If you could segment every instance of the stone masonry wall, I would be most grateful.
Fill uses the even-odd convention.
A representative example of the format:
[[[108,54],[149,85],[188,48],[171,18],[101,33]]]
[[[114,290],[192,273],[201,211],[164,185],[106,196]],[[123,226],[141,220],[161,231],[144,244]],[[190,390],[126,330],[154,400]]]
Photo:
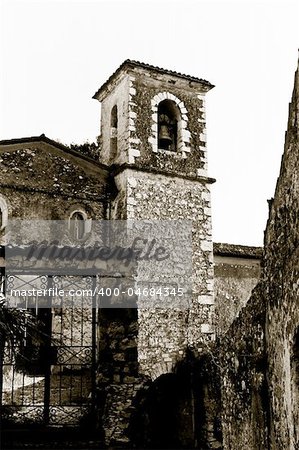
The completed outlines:
[[[144,65],[137,63],[123,65],[94,96],[102,102],[102,155],[104,162],[108,162],[107,154],[109,145],[110,115],[115,103],[119,109],[118,123],[118,151],[116,156],[109,159],[116,188],[111,207],[111,219],[165,221],[186,220],[190,220],[192,224],[192,249],[190,253],[192,294],[189,299],[189,308],[150,308],[138,309],[136,341],[137,347],[136,360],[137,372],[121,384],[115,369],[119,365],[117,361],[111,375],[113,381],[108,388],[100,387],[99,396],[104,398],[103,426],[106,442],[128,443],[126,433],[135,396],[134,385],[139,386],[146,380],[150,383],[163,375],[172,373],[179,362],[183,360],[190,349],[195,353],[201,353],[214,339],[213,252],[211,229],[211,212],[209,183],[214,181],[207,176],[205,117],[205,93],[214,86],[202,80],[190,79],[166,71],[150,70]],[[158,103],[166,99],[174,102],[179,112],[177,150],[173,151],[158,149]],[[114,349],[123,345],[123,336],[117,334],[113,337]],[[179,268],[179,263],[169,279],[180,278],[184,268]],[[136,275],[136,284],[142,280],[143,267],[140,263]],[[115,433],[111,434],[111,422],[116,422],[118,427]],[[114,398],[119,411],[117,418],[113,409]],[[152,272],[153,279],[159,278],[159,273]],[[103,330],[110,334],[103,321]],[[136,303],[142,303],[140,296]]]
[[[161,170],[191,176],[206,175],[207,171],[205,99],[205,90],[181,80],[164,75],[152,77],[142,70],[132,76],[132,93],[129,104],[130,112],[133,118],[129,136],[134,140],[135,158],[132,162],[138,167],[149,170]],[[177,99],[177,105],[181,113],[181,117],[184,122],[184,126],[182,139],[185,143],[184,147],[175,152],[161,151],[157,150],[156,134],[157,120],[157,101],[160,97],[161,102],[164,98]]]
[[[109,96],[102,100],[101,121],[101,139],[102,143],[100,155],[101,161],[106,164],[120,164],[128,161],[128,154],[130,133],[129,124],[129,117],[128,113],[129,107],[129,88],[130,80],[128,75],[126,75],[113,86]],[[112,108],[116,105],[117,107],[117,152],[114,159],[112,161],[110,153],[111,125],[111,114]]]
[[[297,69],[295,77],[295,85],[289,111],[289,119],[280,173],[277,183],[274,198],[269,202],[270,210],[265,235],[261,279],[248,302],[221,341],[221,349],[223,369],[222,396],[224,449],[234,449],[239,448],[251,450],[268,448],[272,450],[296,450],[299,446],[299,378],[298,374],[299,362],[299,311],[298,307],[299,289],[299,160],[298,132],[299,102],[299,82]]]
[[[35,140],[31,142],[29,137],[28,142],[0,146],[1,182],[6,185],[12,186],[16,188],[23,186],[31,187],[37,190],[41,189],[45,191],[49,190],[54,193],[65,195],[78,195],[78,197],[102,197],[106,191],[108,172],[79,156],[64,151],[59,148],[44,142],[42,137],[40,143]]]
[[[71,212],[78,208],[85,210],[89,218],[100,219],[104,218],[107,199],[107,186],[103,170],[80,158],[67,154],[56,148],[43,142],[29,142],[25,144],[5,145],[0,146],[0,174],[1,194],[8,206],[8,218],[51,220],[64,220],[69,218]]]
[[[213,340],[214,333],[213,324],[214,303],[213,292],[213,263],[211,225],[210,192],[208,186],[200,182],[148,173],[139,172],[128,169],[117,176],[116,183],[121,187],[120,192],[126,194],[127,210],[127,218],[137,220],[149,219],[153,220],[166,220],[189,219],[193,221],[192,287],[194,292],[190,310],[184,311],[156,309],[152,311],[148,309],[139,310],[138,355],[140,366],[140,371],[154,379],[163,373],[170,372],[179,359],[183,358],[187,346],[198,347],[202,340]]]
[[[285,148],[274,198],[270,205],[270,212],[265,237],[265,256],[264,281],[267,286],[267,301],[268,305],[267,318],[267,348],[269,360],[269,371],[268,376],[271,395],[272,420],[271,441],[271,449],[281,448],[293,450],[299,447],[299,425],[298,402],[299,387],[298,366],[298,346],[299,312],[298,304],[299,292],[299,178],[299,143],[298,128],[299,106],[299,77],[297,69],[295,80],[295,84],[289,112],[288,130],[286,135]]]
[[[215,324],[217,337],[227,332],[230,326],[238,315],[241,310],[246,304],[250,297],[252,291],[259,281],[260,275],[260,260],[257,255],[255,258],[247,256],[229,256],[219,255],[218,251],[215,247],[220,244],[214,244],[214,266],[215,306]],[[256,251],[262,249],[254,249]]]
[[[227,450],[235,450],[239,448],[243,450],[265,450],[268,446],[269,418],[269,404],[266,374],[266,355],[264,326],[265,328],[265,303],[263,297],[263,287],[261,282],[255,289],[245,308],[241,310],[239,317],[235,320],[226,334],[220,341],[220,358],[222,393],[222,414],[223,448]]]

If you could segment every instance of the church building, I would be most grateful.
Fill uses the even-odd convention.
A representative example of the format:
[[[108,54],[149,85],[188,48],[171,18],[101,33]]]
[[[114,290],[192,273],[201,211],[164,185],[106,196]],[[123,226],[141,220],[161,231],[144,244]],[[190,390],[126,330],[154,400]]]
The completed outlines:
[[[296,449],[299,444],[299,369],[298,256],[299,229],[298,70],[296,74],[284,154],[274,199],[270,201],[264,249],[224,243],[213,243],[210,187],[215,181],[208,172],[208,152],[206,128],[206,103],[213,85],[206,80],[126,59],[92,97],[101,103],[100,131],[97,154],[92,157],[54,141],[44,135],[0,141],[0,220],[2,239],[2,291],[31,285],[34,275],[17,272],[5,278],[5,258],[6,230],[11,220],[36,221],[65,221],[73,238],[88,244],[92,224],[101,221],[179,223],[189,221],[192,248],[188,278],[193,287],[188,296],[188,308],[100,308],[96,299],[89,308],[55,303],[50,307],[40,307],[38,300],[28,309],[39,318],[47,339],[42,343],[27,335],[14,353],[6,347],[2,359],[0,378],[0,402],[4,448],[23,448],[24,443],[36,439],[36,446],[49,439],[53,448],[64,448],[66,440],[70,448],[111,448],[183,448],[241,450],[276,449]],[[78,283],[72,276],[63,280],[53,272],[38,281],[40,287],[55,288]],[[85,288],[93,289],[98,277],[84,277]],[[182,276],[178,264],[171,274],[176,281]],[[152,273],[152,283],[161,281],[161,273]]]

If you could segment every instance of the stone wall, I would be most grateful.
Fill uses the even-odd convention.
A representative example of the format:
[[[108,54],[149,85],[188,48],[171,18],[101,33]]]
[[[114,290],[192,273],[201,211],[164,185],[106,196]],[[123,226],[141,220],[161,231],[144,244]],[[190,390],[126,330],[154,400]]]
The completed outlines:
[[[298,399],[299,388],[298,365],[298,346],[299,312],[298,304],[299,292],[299,269],[298,265],[299,257],[299,145],[298,127],[299,107],[299,77],[297,69],[295,80],[295,85],[290,106],[288,128],[280,173],[277,184],[274,199],[270,204],[270,212],[265,237],[265,265],[263,277],[267,288],[267,302],[268,306],[266,331],[267,347],[269,362],[268,378],[271,395],[272,421],[271,440],[271,448],[296,449],[299,445],[299,428]]]
[[[119,111],[119,139],[118,154],[110,161],[116,189],[111,209],[111,219],[166,221],[170,230],[172,221],[190,220],[192,239],[190,257],[191,270],[188,282],[192,291],[188,296],[189,307],[180,309],[171,307],[138,308],[138,332],[135,336],[137,372],[125,378],[121,385],[116,383],[124,378],[114,371],[120,364],[116,359],[113,371],[115,379],[110,387],[101,386],[106,410],[103,420],[107,442],[120,441],[128,436],[127,427],[130,422],[130,409],[133,404],[136,412],[140,406],[130,382],[140,386],[147,382],[147,387],[154,390],[164,376],[172,376],[191,350],[196,358],[214,342],[213,250],[211,228],[210,183],[215,181],[207,177],[205,93],[214,86],[203,80],[193,79],[134,62],[123,64],[94,96],[103,103],[102,116],[102,127],[103,157],[106,163],[109,146],[109,119],[112,108],[117,104]],[[164,100],[173,101],[179,113],[177,146],[175,151],[158,149],[158,104]],[[183,279],[184,268],[177,264],[174,268],[168,281]],[[143,281],[144,265],[138,264],[136,276],[136,286]],[[114,335],[114,349],[123,346],[123,337]],[[161,282],[161,277],[157,269],[151,273],[151,281]],[[187,433],[185,445],[196,436],[192,427]],[[110,408],[114,397],[119,411],[117,415]],[[192,414],[189,410],[186,414],[186,423],[192,423]],[[208,418],[206,426],[212,428],[213,418]],[[122,364],[127,365],[125,356],[113,355],[122,359]],[[122,133],[124,123],[127,127],[128,135]],[[185,404],[186,396],[177,401]],[[140,295],[136,302],[140,305],[142,300]],[[117,425],[112,427],[112,435],[108,423]]]
[[[164,75],[159,77],[152,76],[145,71],[141,71],[135,74],[132,81],[133,90],[131,111],[136,115],[132,129],[132,137],[136,139],[136,147],[137,152],[135,162],[137,167],[150,170],[156,169],[184,175],[194,176],[207,174],[205,99],[205,87],[194,86],[176,78]],[[178,103],[185,125],[182,131],[184,146],[173,155],[169,152],[157,150],[157,102],[168,98]]]
[[[209,186],[214,180],[207,177],[206,119],[205,114],[205,95],[213,86],[209,82],[133,61],[125,61],[120,67],[97,92],[93,97],[102,102],[102,157],[104,162],[110,161],[116,189],[111,209],[111,218],[129,220],[165,220],[169,222],[176,220],[189,220],[192,224],[192,246],[190,284],[192,288],[189,310],[179,311],[172,309],[139,310],[138,357],[141,373],[154,379],[163,374],[171,371],[177,362],[183,358],[187,347],[198,347],[203,340],[212,341],[214,337],[213,258],[212,247],[210,191]],[[177,122],[177,141],[176,152],[158,148],[158,104],[165,100],[173,103],[178,113]],[[110,118],[115,104],[118,108],[118,153],[112,160],[108,158],[111,122]],[[172,278],[180,278],[182,273],[173,274]],[[153,277],[159,277],[157,272]]]
[[[221,341],[220,356],[222,395],[222,413],[223,449],[235,450],[240,447],[244,450],[263,450],[268,448],[269,416],[269,404],[266,374],[267,363],[265,341],[265,301],[263,297],[263,287],[260,282],[254,290],[250,299]]]
[[[174,72],[166,71],[136,62],[125,61],[120,67],[97,92],[94,97],[102,103],[101,120],[101,139],[102,145],[101,160],[107,164],[134,164],[139,168],[150,170],[160,170],[192,176],[207,176],[206,124],[205,107],[205,95],[213,86],[207,81],[178,74]],[[165,99],[172,101],[176,106],[179,113],[178,128],[178,145],[176,151],[164,151],[158,148],[158,104]],[[118,111],[118,130],[111,130],[111,113],[116,104]],[[117,133],[118,150],[116,155],[111,155],[110,143],[113,133]]]
[[[191,309],[179,311],[172,309],[139,310],[138,356],[141,372],[149,376],[153,379],[164,373],[170,372],[177,362],[182,359],[188,346],[198,347],[204,336],[207,341],[213,340],[213,317],[214,309],[213,286],[213,264],[211,224],[210,194],[208,185],[198,181],[194,181],[127,169],[116,177],[116,182],[119,187],[119,195],[124,199],[121,203],[125,210],[128,219],[141,220],[169,220],[180,220],[189,219],[192,224],[192,272],[190,281],[192,285],[193,295]],[[115,203],[116,217],[120,200],[116,197]]]
[[[98,332],[99,340],[99,356],[97,372],[97,407],[98,423],[104,434],[104,440],[106,444],[111,446],[116,445],[125,447],[130,443],[129,434],[129,426],[131,416],[134,410],[133,403],[135,397],[145,381],[138,373],[137,342],[138,325],[137,324],[137,309],[113,308],[115,309],[103,309],[99,311],[99,328]]]
[[[129,75],[125,75],[119,79],[117,79],[111,88],[109,96],[102,99],[101,108],[101,144],[100,161],[106,164],[120,164],[128,161],[129,141],[130,136],[129,121],[130,118],[128,114],[129,109],[130,79]],[[117,130],[111,130],[111,111],[115,105],[117,108]],[[111,155],[111,140],[113,132],[117,135],[116,140],[117,147],[114,155]]]
[[[275,450],[296,450],[299,445],[299,410],[298,406],[299,392],[299,350],[299,311],[298,307],[299,289],[299,245],[299,150],[298,141],[299,83],[298,69],[295,76],[295,85],[289,111],[289,119],[280,173],[277,183],[274,198],[269,203],[270,210],[265,235],[261,279],[248,302],[221,341],[222,371],[222,396],[224,449],[244,448],[250,450],[269,448]]]
[[[16,219],[65,220],[69,218],[72,211],[79,208],[85,210],[89,218],[100,219],[105,218],[107,206],[107,179],[108,173],[104,170],[85,158],[78,156],[73,152],[69,153],[67,148],[63,149],[48,142],[47,138],[41,137],[40,142],[36,139],[23,142],[7,143],[0,145],[0,173],[1,195],[8,207],[8,217]]]
[[[236,245],[214,243],[213,247],[214,251],[214,277],[215,299],[215,324],[217,337],[227,332],[230,326],[238,315],[241,310],[246,304],[250,296],[253,289],[258,283],[260,276],[260,262],[262,254],[262,249],[258,247],[251,247]]]

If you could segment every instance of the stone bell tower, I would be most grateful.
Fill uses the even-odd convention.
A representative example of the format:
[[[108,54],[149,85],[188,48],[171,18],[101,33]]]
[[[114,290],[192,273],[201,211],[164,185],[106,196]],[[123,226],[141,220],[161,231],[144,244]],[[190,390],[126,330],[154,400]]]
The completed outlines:
[[[211,225],[210,184],[215,181],[207,176],[206,122],[205,109],[205,98],[208,91],[214,86],[205,80],[134,61],[126,60],[95,94],[94,98],[101,102],[101,162],[110,166],[118,192],[112,204],[112,219],[157,220],[175,220],[188,219],[192,221],[192,294],[189,311],[154,311],[139,311],[138,348],[139,371],[153,380],[163,374],[171,372],[179,361],[184,358],[187,348],[202,352],[209,341],[214,339],[213,315],[214,309],[213,282],[213,251]]]

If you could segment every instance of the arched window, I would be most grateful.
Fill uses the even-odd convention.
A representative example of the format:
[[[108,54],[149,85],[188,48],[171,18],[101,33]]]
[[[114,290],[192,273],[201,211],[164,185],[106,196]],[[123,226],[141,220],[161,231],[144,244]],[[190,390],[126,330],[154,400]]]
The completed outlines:
[[[4,198],[0,197],[0,231],[4,230],[5,226],[6,227],[8,219],[8,209],[6,201],[5,202]]]
[[[115,158],[117,154],[118,146],[118,110],[117,105],[114,105],[111,111],[110,126],[110,158],[111,160]]]
[[[73,238],[77,240],[77,239],[80,240],[84,238],[86,233],[86,216],[81,212],[79,211],[75,211],[71,214],[70,219],[70,232]]]
[[[180,112],[177,106],[173,100],[165,99],[159,103],[158,108],[158,148],[163,150],[176,151],[178,148],[178,123],[180,119]]]

